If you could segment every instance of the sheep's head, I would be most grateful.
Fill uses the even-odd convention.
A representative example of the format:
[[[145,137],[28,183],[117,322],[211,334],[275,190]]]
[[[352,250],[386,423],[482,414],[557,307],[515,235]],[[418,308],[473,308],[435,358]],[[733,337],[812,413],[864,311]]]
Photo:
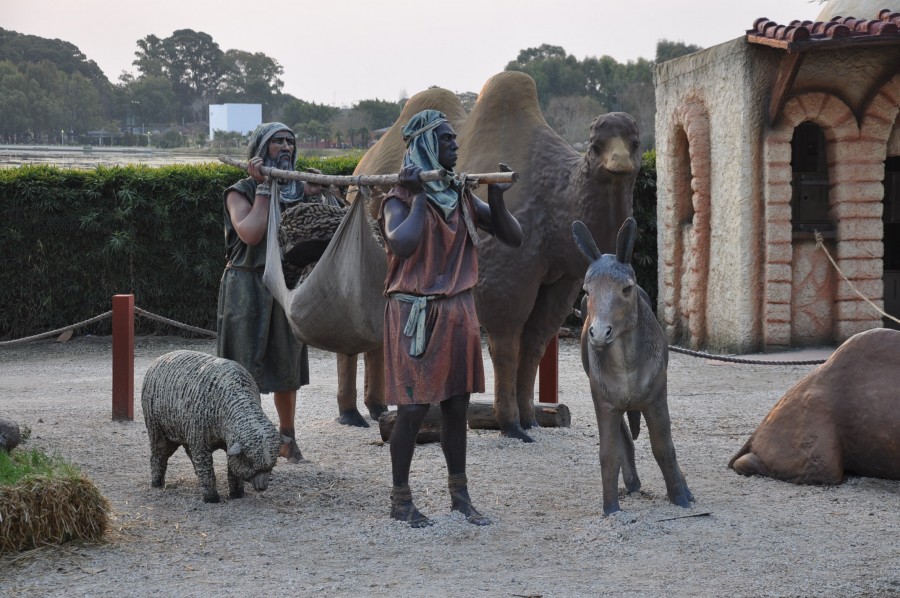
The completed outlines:
[[[271,471],[276,463],[282,441],[274,426],[268,432],[253,439],[236,440],[227,448],[228,468],[231,473],[240,479],[251,483],[256,491],[263,491],[267,489]]]

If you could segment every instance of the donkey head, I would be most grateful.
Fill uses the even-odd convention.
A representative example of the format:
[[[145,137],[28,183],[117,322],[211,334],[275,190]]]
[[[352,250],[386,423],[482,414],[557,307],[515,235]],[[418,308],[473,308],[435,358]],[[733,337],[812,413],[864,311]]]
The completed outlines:
[[[633,329],[638,319],[640,295],[631,261],[637,231],[635,218],[628,217],[617,234],[616,254],[601,254],[588,228],[580,220],[573,223],[574,239],[580,250],[591,262],[585,275],[583,288],[587,293],[582,305],[582,315],[586,329],[582,336],[596,349],[602,349],[612,344],[617,338]]]

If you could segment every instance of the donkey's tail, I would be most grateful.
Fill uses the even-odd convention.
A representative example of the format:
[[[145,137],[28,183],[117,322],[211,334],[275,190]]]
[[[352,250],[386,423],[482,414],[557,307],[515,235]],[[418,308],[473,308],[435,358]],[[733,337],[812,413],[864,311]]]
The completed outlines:
[[[627,415],[630,430],[633,440],[637,440],[640,430],[641,412],[636,410],[628,410]]]

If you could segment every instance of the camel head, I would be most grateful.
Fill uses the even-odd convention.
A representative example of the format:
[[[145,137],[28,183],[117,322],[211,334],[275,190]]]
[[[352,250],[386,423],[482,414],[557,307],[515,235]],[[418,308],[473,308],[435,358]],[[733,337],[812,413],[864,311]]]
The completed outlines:
[[[588,178],[598,177],[602,179],[635,177],[641,165],[641,155],[639,149],[639,134],[635,119],[629,114],[622,112],[612,112],[596,117],[590,127],[590,146],[583,159],[585,174]]]

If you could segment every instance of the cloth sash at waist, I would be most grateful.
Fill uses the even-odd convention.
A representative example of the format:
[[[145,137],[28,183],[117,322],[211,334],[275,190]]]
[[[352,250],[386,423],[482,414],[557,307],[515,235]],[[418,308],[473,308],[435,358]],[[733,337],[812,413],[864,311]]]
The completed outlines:
[[[421,296],[402,293],[393,293],[388,296],[399,301],[411,304],[411,310],[403,331],[405,335],[412,338],[410,346],[409,355],[414,356],[418,356],[425,352],[425,322],[427,310],[427,302],[444,297],[436,295],[426,296]]]
[[[237,266],[230,261],[226,264],[225,268],[237,271],[251,272],[260,273],[264,273],[264,267],[253,267]]]

